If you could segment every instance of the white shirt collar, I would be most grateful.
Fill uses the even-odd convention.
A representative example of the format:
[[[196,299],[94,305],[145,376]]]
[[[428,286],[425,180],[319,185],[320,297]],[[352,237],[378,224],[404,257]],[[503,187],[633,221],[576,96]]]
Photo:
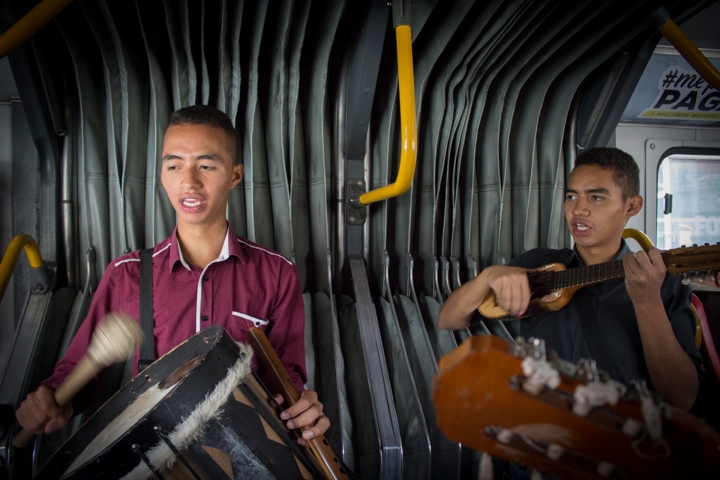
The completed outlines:
[[[223,261],[229,258],[229,234],[230,230],[228,226],[222,249],[219,256],[215,261]],[[179,256],[180,260],[183,265],[187,270],[191,270],[191,268],[184,258],[181,246],[177,238],[177,242]]]

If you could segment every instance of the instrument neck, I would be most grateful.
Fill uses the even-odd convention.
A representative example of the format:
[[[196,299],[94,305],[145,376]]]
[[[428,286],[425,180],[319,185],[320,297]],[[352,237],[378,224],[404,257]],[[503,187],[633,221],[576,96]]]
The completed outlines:
[[[552,289],[556,290],[573,287],[580,287],[610,280],[623,278],[625,274],[622,260],[616,260],[614,261],[576,268],[555,272]]]

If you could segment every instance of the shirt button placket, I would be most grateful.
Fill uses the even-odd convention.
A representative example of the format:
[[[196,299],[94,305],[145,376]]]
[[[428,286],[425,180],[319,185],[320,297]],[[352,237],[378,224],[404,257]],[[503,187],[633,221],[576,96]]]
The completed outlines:
[[[202,291],[201,300],[202,301],[201,308],[202,315],[201,316],[201,320],[205,322],[209,321],[213,311],[213,306],[212,301],[213,297],[212,292],[212,281],[210,281],[210,274],[206,271],[202,277],[201,287]]]

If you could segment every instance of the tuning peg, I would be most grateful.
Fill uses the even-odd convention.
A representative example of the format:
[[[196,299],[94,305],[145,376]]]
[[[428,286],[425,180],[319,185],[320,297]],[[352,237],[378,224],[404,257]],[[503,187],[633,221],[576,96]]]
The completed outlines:
[[[547,357],[545,342],[544,340],[532,337],[527,340],[525,344],[525,351],[523,352],[526,357],[530,357],[536,360],[541,360],[545,361]]]
[[[580,380],[580,379],[588,382],[597,381],[600,379],[599,371],[595,360],[582,358],[578,362],[576,366],[576,378]]]
[[[561,445],[550,443],[546,451],[548,458],[555,461],[559,460],[561,456],[565,453],[565,449]]]
[[[627,417],[625,421],[622,426],[621,430],[627,435],[633,437],[640,433],[643,427],[643,423],[631,417]]]

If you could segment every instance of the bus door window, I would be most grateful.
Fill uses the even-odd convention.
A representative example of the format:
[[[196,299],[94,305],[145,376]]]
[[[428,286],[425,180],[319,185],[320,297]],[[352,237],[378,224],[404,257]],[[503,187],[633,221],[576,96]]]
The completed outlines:
[[[657,185],[657,233],[656,244],[659,249],[665,250],[682,246],[699,245],[707,243],[713,244],[720,241],[720,155],[699,155],[673,154],[663,159],[658,166]]]

